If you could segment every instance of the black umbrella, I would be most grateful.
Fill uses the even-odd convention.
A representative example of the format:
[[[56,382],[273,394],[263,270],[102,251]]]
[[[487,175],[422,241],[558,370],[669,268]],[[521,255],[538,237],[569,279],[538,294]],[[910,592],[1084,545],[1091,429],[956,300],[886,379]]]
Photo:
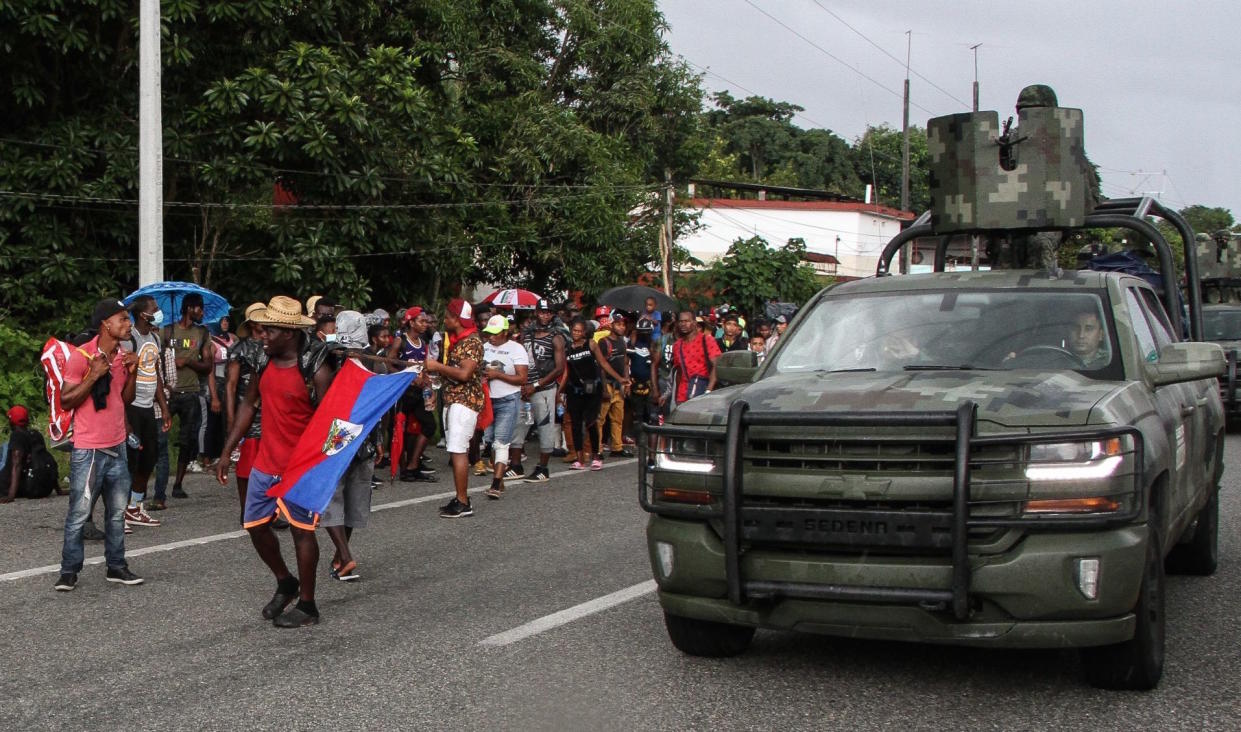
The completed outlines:
[[[597,298],[600,304],[633,312],[639,312],[645,310],[645,302],[648,297],[653,297],[656,302],[656,309],[660,311],[672,311],[677,309],[677,301],[661,291],[650,287],[638,285],[629,285],[609,289]]]

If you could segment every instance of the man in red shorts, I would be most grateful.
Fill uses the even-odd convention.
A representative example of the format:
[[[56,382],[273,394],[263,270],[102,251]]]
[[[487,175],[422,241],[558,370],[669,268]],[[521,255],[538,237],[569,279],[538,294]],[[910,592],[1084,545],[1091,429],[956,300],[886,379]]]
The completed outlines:
[[[277,591],[261,612],[278,627],[299,627],[320,622],[314,596],[319,550],[315,529],[318,518],[268,496],[268,490],[277,484],[319,400],[329,388],[334,372],[321,341],[309,337],[304,329],[315,322],[302,314],[300,304],[291,298],[277,295],[263,310],[255,312],[250,320],[263,326],[263,342],[269,361],[249,386],[221,454],[228,455],[238,445],[254,418],[257,403],[262,402],[262,438],[251,470],[242,521],[258,554],[277,579]],[[270,525],[279,511],[291,525],[300,580],[289,571]],[[229,460],[218,461],[217,479],[226,486]],[[296,598],[297,604],[287,608]]]

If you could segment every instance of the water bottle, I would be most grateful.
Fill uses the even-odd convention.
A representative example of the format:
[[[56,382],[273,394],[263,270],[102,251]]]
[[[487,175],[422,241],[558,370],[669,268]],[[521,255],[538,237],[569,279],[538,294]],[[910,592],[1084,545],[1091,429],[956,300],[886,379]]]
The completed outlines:
[[[142,448],[141,442],[138,436],[132,432],[127,434],[126,442],[129,448],[135,450],[141,450]]]
[[[564,405],[558,403],[556,409],[556,417],[557,421],[561,421],[564,415],[565,409]]]
[[[521,423],[528,426],[534,424],[532,409],[532,404],[529,402],[523,402],[521,418]]]

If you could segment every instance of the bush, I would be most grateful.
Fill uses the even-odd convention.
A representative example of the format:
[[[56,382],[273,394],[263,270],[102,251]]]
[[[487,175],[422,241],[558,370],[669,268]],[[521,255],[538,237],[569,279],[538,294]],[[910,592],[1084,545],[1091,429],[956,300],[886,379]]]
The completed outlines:
[[[20,404],[26,406],[32,413],[32,425],[34,413],[46,414],[44,375],[39,360],[42,343],[38,338],[0,323],[0,409],[6,411],[11,405]]]

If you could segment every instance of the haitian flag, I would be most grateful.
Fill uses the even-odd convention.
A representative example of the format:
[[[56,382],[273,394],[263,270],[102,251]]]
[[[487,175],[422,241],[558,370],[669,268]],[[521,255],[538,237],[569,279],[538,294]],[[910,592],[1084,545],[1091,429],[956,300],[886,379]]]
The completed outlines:
[[[326,508],[349,464],[371,431],[405,391],[417,374],[411,369],[390,374],[374,374],[355,359],[349,359],[337,374],[294,449],[287,467],[279,482],[267,491],[267,495],[285,500],[311,512],[320,513]]]

